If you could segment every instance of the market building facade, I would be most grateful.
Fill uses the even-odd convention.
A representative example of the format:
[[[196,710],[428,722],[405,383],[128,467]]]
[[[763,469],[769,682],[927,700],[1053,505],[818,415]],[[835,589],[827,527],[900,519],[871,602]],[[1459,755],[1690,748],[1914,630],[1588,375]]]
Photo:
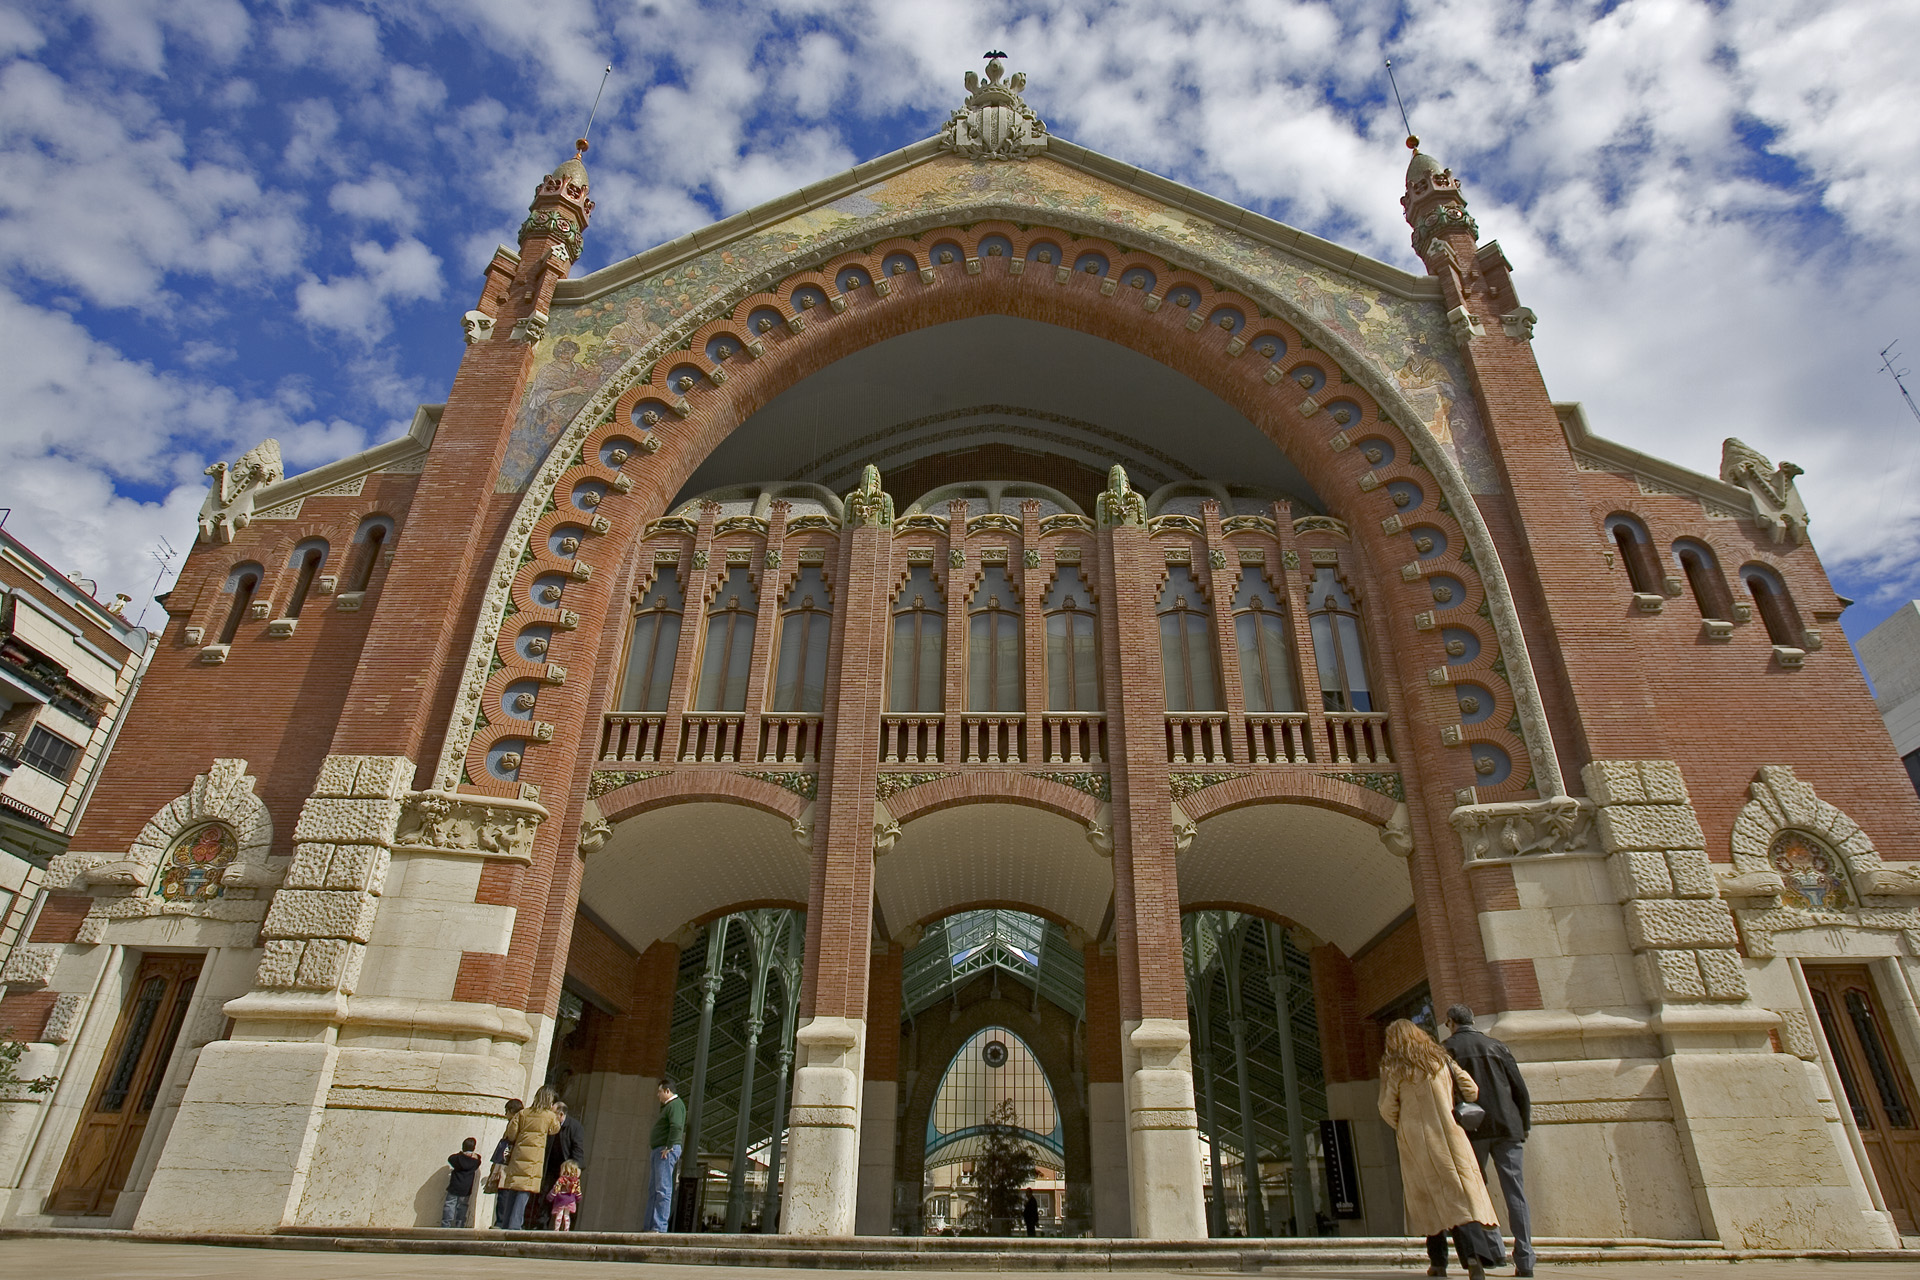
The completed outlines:
[[[654,1082],[669,1071],[712,1095],[695,1157],[731,1148],[727,1221],[820,1236],[928,1230],[958,1211],[929,1167],[963,1146],[978,1115],[941,1101],[963,1055],[992,1054],[1047,1084],[1026,1122],[1059,1173],[1058,1217],[1094,1234],[1182,1240],[1235,1229],[1399,1234],[1397,1174],[1372,1081],[1383,1019],[1467,1002],[1524,1062],[1536,1104],[1530,1163],[1536,1233],[1797,1248],[1890,1246],[1920,1218],[1910,1064],[1920,1058],[1920,811],[1836,625],[1842,608],[1809,542],[1793,469],[1731,440],[1713,477],[1605,441],[1542,383],[1515,274],[1441,163],[1415,151],[1402,200],[1425,275],[1404,272],[1050,136],[996,62],[938,136],[593,274],[571,279],[593,204],[578,156],[541,182],[518,243],[489,264],[453,387],[401,440],[290,478],[270,441],[217,474],[145,688],[8,983],[7,1002],[49,993],[73,1008],[65,1042],[19,1028],[61,1086],[46,1099],[0,1104],[4,1220],[236,1231],[435,1222],[438,1160],[544,1081],[560,1088],[591,1135],[584,1227],[638,1228]],[[199,847],[218,854],[186,893],[165,870]]]

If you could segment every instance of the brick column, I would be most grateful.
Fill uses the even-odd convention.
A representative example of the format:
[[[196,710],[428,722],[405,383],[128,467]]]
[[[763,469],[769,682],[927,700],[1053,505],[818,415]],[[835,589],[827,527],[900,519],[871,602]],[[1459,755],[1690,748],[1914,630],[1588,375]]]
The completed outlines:
[[[899,1063],[903,949],[897,944],[876,944],[870,959],[860,1136],[860,1163],[855,1230],[862,1235],[887,1235],[891,1233],[895,1195],[899,1094]]]
[[[880,718],[884,703],[890,579],[890,500],[881,511],[877,493],[872,506],[850,497],[842,548],[837,625],[829,653],[829,676],[809,891],[801,1025],[798,1031],[781,1230],[792,1234],[834,1236],[854,1235],[859,1145],[862,1057],[865,1038],[872,917],[875,796]]]
[[[1207,1236],[1192,1075],[1165,733],[1165,696],[1153,595],[1164,568],[1147,536],[1137,495],[1116,496],[1112,480],[1101,500],[1103,671],[1108,701],[1115,881],[1114,918],[1127,1114],[1132,1229],[1140,1236],[1155,1239],[1198,1239]]]
[[[595,1188],[592,1200],[583,1200],[579,1225],[582,1230],[639,1231],[644,1225],[650,1175],[650,1153],[646,1139],[658,1111],[657,1086],[665,1070],[680,949],[671,941],[657,941],[630,963],[629,990],[616,994],[628,1006],[616,1014],[595,1010],[600,1022],[587,1073],[576,1075],[568,1087],[568,1105],[591,1137],[583,1179]]]

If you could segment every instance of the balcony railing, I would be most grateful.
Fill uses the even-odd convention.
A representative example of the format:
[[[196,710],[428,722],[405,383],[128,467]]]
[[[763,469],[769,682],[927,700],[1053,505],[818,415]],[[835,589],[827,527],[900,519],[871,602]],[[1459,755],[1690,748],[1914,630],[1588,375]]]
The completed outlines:
[[[971,764],[1000,764],[1025,762],[1025,716],[968,716],[962,723],[964,762]]]
[[[1253,764],[1304,764],[1312,762],[1312,740],[1308,717],[1304,714],[1249,714],[1245,721],[1247,752],[1244,759]]]
[[[599,758],[601,762],[657,762],[660,757],[661,738],[665,716],[658,713],[613,713],[605,716]]]
[[[1107,758],[1104,716],[1067,713],[1049,713],[1042,718],[1042,756],[1049,764],[1082,764],[1103,763]]]
[[[818,762],[822,719],[819,715],[768,715],[762,720],[760,729],[759,760],[763,762],[798,764]]]
[[[679,758],[683,762],[710,763],[731,763],[738,759],[743,716],[738,713],[689,713],[683,718]]]
[[[945,760],[944,741],[945,717],[938,715],[887,715],[882,718],[881,735],[881,762],[885,764],[913,764],[940,763]]]
[[[1342,764],[1387,764],[1393,762],[1388,730],[1387,715],[1383,713],[1328,713],[1326,719],[1332,762]]]
[[[1227,717],[1223,714],[1174,713],[1167,716],[1166,724],[1169,762],[1177,765],[1230,763]]]

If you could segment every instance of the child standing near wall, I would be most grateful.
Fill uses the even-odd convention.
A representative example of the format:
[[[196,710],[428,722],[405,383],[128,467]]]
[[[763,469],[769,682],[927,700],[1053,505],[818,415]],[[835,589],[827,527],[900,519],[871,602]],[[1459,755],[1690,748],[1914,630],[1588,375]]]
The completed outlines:
[[[469,1137],[463,1143],[462,1149],[448,1157],[451,1172],[443,1206],[441,1228],[465,1227],[468,1223],[475,1173],[481,1162],[476,1152],[477,1138]]]
[[[577,1210],[581,1197],[581,1169],[577,1161],[569,1160],[562,1164],[559,1174],[547,1196],[551,1209],[553,1231],[570,1231],[572,1218]]]

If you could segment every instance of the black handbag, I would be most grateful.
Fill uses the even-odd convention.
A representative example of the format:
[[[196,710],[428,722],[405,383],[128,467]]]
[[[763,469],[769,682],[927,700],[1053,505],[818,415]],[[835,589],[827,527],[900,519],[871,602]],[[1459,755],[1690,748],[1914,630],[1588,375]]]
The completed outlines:
[[[1469,1134],[1476,1132],[1486,1120],[1486,1109],[1476,1102],[1466,1101],[1459,1097],[1457,1081],[1453,1081],[1454,1100],[1452,1110],[1453,1118],[1462,1130]],[[1449,1074],[1451,1081],[1451,1068]]]

